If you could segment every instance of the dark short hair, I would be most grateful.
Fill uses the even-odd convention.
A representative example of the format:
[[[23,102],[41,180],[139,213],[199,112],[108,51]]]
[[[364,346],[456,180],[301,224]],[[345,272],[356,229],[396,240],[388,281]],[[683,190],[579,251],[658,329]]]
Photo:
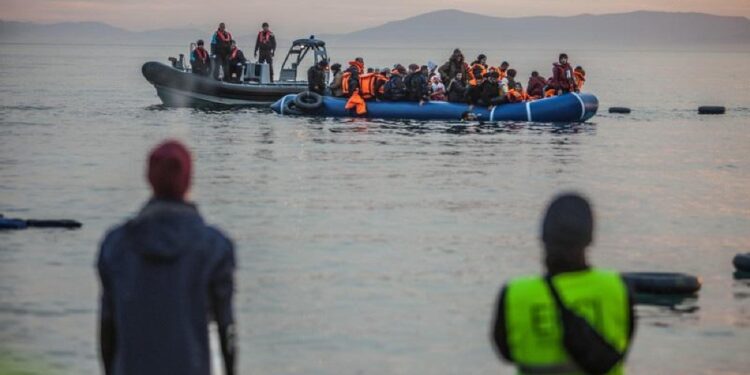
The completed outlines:
[[[542,239],[544,243],[557,245],[579,247],[587,247],[591,242],[593,237],[594,221],[593,213],[589,202],[583,197],[576,193],[566,193],[556,197],[549,205],[542,223]]]
[[[327,60],[324,59],[318,62],[319,67],[320,66],[328,66],[328,64],[329,64]]]
[[[262,27],[269,27],[269,24],[267,22],[263,22],[262,25]]]
[[[200,40],[197,40],[197,45],[200,46],[204,45],[204,41],[202,39],[198,39]]]
[[[364,63],[364,61],[362,57],[357,57],[356,56],[355,61],[361,62],[359,63]]]
[[[531,75],[532,77],[536,77],[540,74],[536,71],[532,71]]]
[[[488,57],[484,54],[479,54],[477,58],[477,61],[479,61],[483,59],[485,59]]]
[[[509,63],[507,61],[503,61],[501,64],[501,66],[507,66],[505,67],[509,66]]]
[[[517,73],[515,69],[508,69],[507,74],[507,75],[511,77],[515,77]]]
[[[409,65],[409,70],[416,70],[420,69],[420,66],[416,64],[413,63]]]
[[[341,68],[341,64],[339,63],[333,63],[335,64],[331,65],[331,69],[334,70],[340,70]]]
[[[568,57],[569,56],[565,53],[560,53],[558,60],[565,58],[567,59]]]
[[[495,71],[491,71],[493,72],[489,72],[486,76],[493,78],[499,78],[499,73]]]

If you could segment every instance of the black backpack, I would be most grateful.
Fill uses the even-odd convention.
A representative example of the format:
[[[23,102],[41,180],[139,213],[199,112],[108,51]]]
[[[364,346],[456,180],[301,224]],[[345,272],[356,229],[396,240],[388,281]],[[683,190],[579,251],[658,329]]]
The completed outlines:
[[[557,291],[553,285],[550,276],[546,276],[546,281],[560,313],[563,330],[563,344],[567,352],[575,363],[588,374],[597,375],[605,374],[624,359],[624,354],[613,347],[584,319],[569,309],[563,304]]]

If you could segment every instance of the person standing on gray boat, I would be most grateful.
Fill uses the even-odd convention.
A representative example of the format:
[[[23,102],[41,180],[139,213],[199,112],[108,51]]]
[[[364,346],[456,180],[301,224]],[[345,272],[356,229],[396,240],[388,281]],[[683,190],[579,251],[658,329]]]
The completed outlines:
[[[235,374],[235,329],[232,304],[234,289],[235,254],[233,244],[224,234],[204,222],[195,205],[185,200],[191,181],[191,157],[187,148],[177,141],[167,141],[156,147],[149,155],[147,177],[154,195],[134,218],[108,232],[101,245],[97,265],[101,283],[100,318],[100,350],[105,375],[149,375],[153,374],[210,375],[209,322],[216,320],[226,375]]]
[[[258,57],[258,63],[265,63],[269,64],[269,68],[271,81],[273,81],[274,72],[273,69],[273,58],[275,54],[276,46],[276,40],[274,34],[270,30],[268,22],[264,22],[262,25],[262,30],[258,33],[254,50],[254,56]]]
[[[491,338],[500,357],[516,365],[519,374],[577,374],[590,373],[623,374],[625,356],[631,343],[635,327],[632,294],[618,272],[589,266],[585,252],[593,239],[594,217],[588,201],[579,195],[571,193],[557,196],[549,206],[542,223],[541,238],[543,243],[546,274],[520,277],[510,280],[500,291]],[[593,368],[603,371],[586,371]]]
[[[211,42],[211,54],[214,62],[213,71],[213,77],[218,80],[220,77],[220,69],[226,78],[228,74],[229,67],[227,58],[230,52],[231,48],[232,35],[227,31],[224,23],[223,22],[219,24],[217,31],[213,34]]]

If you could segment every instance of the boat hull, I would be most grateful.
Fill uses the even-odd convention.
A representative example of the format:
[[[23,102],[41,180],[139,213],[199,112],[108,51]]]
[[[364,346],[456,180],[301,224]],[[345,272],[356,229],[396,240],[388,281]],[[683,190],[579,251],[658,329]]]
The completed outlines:
[[[421,105],[415,102],[401,102],[371,101],[367,103],[367,114],[363,116],[357,116],[353,111],[345,109],[346,99],[325,96],[321,108],[305,114],[330,117],[360,117],[390,119],[436,120],[462,120],[467,112],[472,113],[478,120],[489,121],[568,122],[585,122],[595,115],[598,109],[598,100],[594,95],[588,94],[569,93],[559,96],[529,102],[500,105],[491,108],[467,105],[462,103],[436,102],[428,102]],[[274,111],[281,114],[299,114],[291,113],[287,110],[290,101],[294,101],[296,94],[285,96],[271,106]]]
[[[146,62],[141,69],[145,78],[156,88],[157,94],[165,105],[179,107],[216,106],[251,106],[266,105],[274,102],[286,95],[299,93],[307,89],[307,84],[303,82],[275,83],[267,84],[243,83],[243,84],[218,81],[211,78],[197,75],[176,69],[168,65],[157,62]]]

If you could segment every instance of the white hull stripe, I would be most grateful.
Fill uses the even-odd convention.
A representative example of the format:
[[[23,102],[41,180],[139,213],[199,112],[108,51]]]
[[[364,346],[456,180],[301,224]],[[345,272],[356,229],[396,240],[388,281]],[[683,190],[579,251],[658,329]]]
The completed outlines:
[[[280,113],[282,116],[284,113],[285,103],[287,96],[283,96],[281,100]]]
[[[577,98],[581,105],[581,114],[579,120],[583,120],[585,116],[586,112],[586,109],[585,104],[581,97],[580,97],[578,93],[572,92],[570,93],[575,96]]]
[[[525,105],[527,116],[527,120],[528,122],[532,122],[532,116],[530,106],[531,102],[526,101]]]
[[[494,116],[495,110],[497,106],[494,106],[491,111],[490,113],[490,117],[489,121],[492,122],[494,121]]]

